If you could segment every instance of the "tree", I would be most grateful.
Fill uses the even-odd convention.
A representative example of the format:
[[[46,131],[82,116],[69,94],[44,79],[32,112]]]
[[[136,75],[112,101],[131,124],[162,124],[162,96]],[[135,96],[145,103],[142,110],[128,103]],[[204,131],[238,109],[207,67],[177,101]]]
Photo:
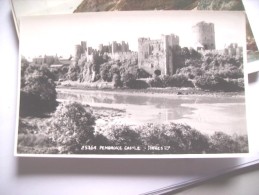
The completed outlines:
[[[201,54],[194,49],[192,47],[189,51],[190,55],[190,58],[195,59],[200,59],[201,58]]]
[[[141,68],[138,68],[137,71],[137,78],[148,78],[152,76],[148,73],[148,72]]]
[[[177,154],[181,154],[191,153],[196,154],[205,152],[209,146],[208,137],[205,135],[187,125],[173,123],[167,124],[151,124],[146,125],[139,128],[139,132],[141,132],[141,136],[145,145],[156,146],[171,146],[167,153]]]
[[[113,145],[128,146],[138,146],[142,145],[142,142],[140,134],[136,131],[132,129],[128,126],[124,125],[116,125],[118,126],[113,126],[111,131],[108,130],[108,134],[107,137]]]
[[[89,106],[83,106],[82,104],[75,102],[70,102],[66,103],[63,103],[59,105],[57,109],[49,123],[48,128],[48,133],[50,134],[50,138],[60,146],[62,147],[60,152],[69,153],[80,153],[80,148],[84,145],[91,144],[94,139],[94,129],[95,119],[93,115],[92,111]]]
[[[113,81],[112,80],[111,65],[107,63],[106,63],[102,64],[100,71],[100,74],[103,81],[109,82]]]
[[[185,59],[189,59],[190,57],[190,52],[188,48],[187,47],[183,47],[182,50],[182,54]]]
[[[68,73],[68,79],[72,81],[76,81],[80,78],[79,77],[81,71],[79,67],[80,66],[70,66],[67,75]]]
[[[188,77],[182,74],[174,74],[176,75],[168,76],[166,75],[161,78],[163,79],[161,79],[165,87],[193,87],[193,86],[192,82],[188,80]]]
[[[21,82],[20,105],[20,115],[30,115],[41,114],[55,110],[57,104],[56,99],[57,94],[55,89],[54,76],[48,69],[47,67],[43,66],[38,66],[31,64],[25,68],[22,66],[23,71],[21,75]]]
[[[123,85],[130,88],[134,88],[138,87],[136,85],[136,76],[131,73],[132,72],[127,71],[123,74],[122,79]]]
[[[113,77],[113,85],[115,88],[120,87],[122,86],[121,79],[120,80],[120,75],[118,74],[114,74]]]
[[[236,144],[234,140],[231,136],[226,134],[222,132],[215,132],[210,138],[210,149],[209,147],[210,153],[231,153],[238,152],[240,151],[236,151]]]

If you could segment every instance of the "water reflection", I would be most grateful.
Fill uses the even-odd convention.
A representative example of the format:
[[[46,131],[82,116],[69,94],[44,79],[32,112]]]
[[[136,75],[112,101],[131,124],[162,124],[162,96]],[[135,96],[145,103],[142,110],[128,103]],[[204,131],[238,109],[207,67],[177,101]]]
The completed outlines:
[[[245,105],[244,101],[244,97],[223,97],[191,96],[183,96],[152,94],[136,94],[116,93],[100,91],[91,91],[69,90],[60,90],[58,93],[58,99],[78,101],[89,104],[91,106],[95,106],[111,108],[122,109],[126,111],[125,118],[120,118],[120,120],[129,123],[137,124],[150,122],[154,123],[171,122],[176,122],[185,123],[201,131],[205,131],[208,133],[212,133],[215,131],[223,131],[227,133],[237,133],[242,134],[246,133]]]

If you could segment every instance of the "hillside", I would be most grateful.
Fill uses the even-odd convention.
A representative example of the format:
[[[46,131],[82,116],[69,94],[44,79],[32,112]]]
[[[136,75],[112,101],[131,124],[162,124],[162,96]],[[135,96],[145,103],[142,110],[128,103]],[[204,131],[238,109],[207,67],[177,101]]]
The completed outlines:
[[[154,9],[161,10],[190,10],[196,8],[199,10],[244,10],[244,8],[241,0],[183,0],[127,0],[84,0],[77,8],[74,12],[80,12],[103,11],[113,11],[117,10],[121,11],[134,10],[156,10]]]
[[[113,11],[117,10],[121,11],[132,10],[156,10],[154,9],[160,10],[164,9],[165,10],[187,10],[194,9],[196,6],[197,8],[198,0],[147,0],[84,0],[77,8],[74,12],[80,12],[101,11]]]
[[[244,10],[244,7],[241,0],[199,0],[199,2],[197,8],[199,10]]]

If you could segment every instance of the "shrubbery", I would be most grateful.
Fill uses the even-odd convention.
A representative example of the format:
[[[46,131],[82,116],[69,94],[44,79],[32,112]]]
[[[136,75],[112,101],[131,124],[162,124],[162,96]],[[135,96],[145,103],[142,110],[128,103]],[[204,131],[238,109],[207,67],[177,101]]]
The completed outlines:
[[[101,77],[102,80],[107,82],[111,82],[113,77],[112,70],[111,72],[112,65],[108,63],[106,63],[102,65],[100,69],[100,73]]]
[[[63,152],[69,152],[76,153],[80,152],[81,145],[91,144],[94,139],[94,129],[95,119],[89,106],[84,106],[79,103],[74,102],[72,103],[63,103],[59,105],[51,120],[49,121],[48,128],[48,132],[53,142],[57,143],[58,145],[62,147]]]
[[[79,103],[74,102],[72,103],[62,103],[52,117],[43,128],[43,130],[36,133],[30,132],[30,128],[28,124],[24,124],[21,128],[25,128],[29,130],[19,131],[18,140],[18,152],[29,153],[75,153],[80,154],[84,153],[101,154],[111,154],[115,153],[128,154],[189,154],[214,153],[244,153],[248,152],[248,141],[247,136],[229,135],[222,132],[216,132],[210,136],[203,134],[187,125],[174,123],[166,124],[148,124],[139,126],[119,125],[110,126],[102,129],[103,134],[94,132],[95,119],[90,108]],[[113,151],[107,150],[103,151],[98,149],[93,151],[89,150],[82,150],[82,147],[87,146],[120,146],[121,148],[132,146],[140,147],[142,149],[135,151]],[[166,147],[166,150],[149,150],[148,146],[159,147]]]
[[[21,81],[20,104],[20,115],[24,116],[25,115],[36,115],[55,110],[57,104],[56,99],[57,94],[55,89],[54,76],[48,69],[47,67],[43,66],[39,66],[31,64],[32,65],[27,65],[24,69],[22,63],[22,68],[23,70],[21,76]]]
[[[207,75],[199,77],[196,81],[196,86],[202,89],[209,90],[217,91],[222,89],[226,83],[224,79],[221,78],[216,76],[217,77],[210,75]]]
[[[189,79],[193,79],[196,84],[196,86],[202,89],[214,91],[239,91],[244,90],[243,84],[240,79],[243,79],[243,70],[242,72],[243,65],[241,57],[231,57],[226,55],[222,55],[217,53],[207,53],[202,56],[204,57],[198,58],[190,57],[188,58],[190,51],[185,51],[185,63],[184,67],[177,68],[176,74],[182,74],[189,78]],[[233,79],[238,79],[238,82]]]
[[[162,88],[167,87],[194,87],[193,83],[185,75],[181,74],[174,74],[176,75],[168,76],[167,75],[161,76],[156,76],[153,78],[148,80],[148,84],[152,87]]]
[[[163,81],[165,87],[194,87],[191,81],[188,80],[188,77],[184,76],[186,75],[180,74],[176,74],[171,76],[166,76],[166,75],[162,77],[162,81]]]
[[[125,146],[138,146],[142,145],[142,140],[139,133],[130,127],[126,125],[113,125],[109,131],[108,129],[108,133],[107,137],[110,142],[110,144],[114,145]]]
[[[119,125],[108,127],[104,130],[108,133],[106,137],[109,144],[115,146],[139,146],[143,149],[139,152],[145,154],[153,153],[184,154],[218,153],[243,153],[248,152],[248,143],[247,136],[228,135],[222,132],[216,132],[210,136],[203,134],[187,125],[171,123],[172,124],[149,124],[136,127],[132,127],[125,125]],[[155,150],[147,150],[147,146],[167,146],[168,150],[157,151]]]
[[[248,141],[247,136],[239,136],[235,135],[231,136],[226,134],[222,132],[215,132],[210,138],[210,142],[209,153],[240,153],[247,152],[248,150]]]
[[[129,71],[125,71],[122,76],[122,80],[123,86],[130,88],[137,88],[136,81],[136,76],[130,72]]]
[[[244,87],[243,79],[236,79],[238,80],[230,79],[224,79],[218,76],[209,75],[205,75],[198,78],[197,79],[195,85],[196,83],[196,86],[202,89],[214,91],[223,91],[227,92],[236,91],[241,91],[245,88]]]
[[[137,78],[148,78],[152,76],[148,73],[148,72],[141,68],[137,69]]]
[[[202,134],[196,130],[191,128],[190,126],[180,124],[170,123],[172,124],[164,125],[156,125],[150,124],[147,126],[143,126],[140,131],[143,132],[141,136],[144,142],[144,145],[159,146],[170,146],[170,149],[166,152],[169,153],[173,154],[196,153],[202,153],[206,151],[209,145],[209,142],[208,137]]]
[[[148,80],[148,85],[149,83],[150,87],[161,88],[165,87],[164,83],[163,82],[159,76],[155,76],[154,78]]]
[[[68,70],[67,76],[69,80],[73,81],[77,81],[79,79],[81,70],[80,70],[79,66],[75,65],[77,66],[70,66]]]

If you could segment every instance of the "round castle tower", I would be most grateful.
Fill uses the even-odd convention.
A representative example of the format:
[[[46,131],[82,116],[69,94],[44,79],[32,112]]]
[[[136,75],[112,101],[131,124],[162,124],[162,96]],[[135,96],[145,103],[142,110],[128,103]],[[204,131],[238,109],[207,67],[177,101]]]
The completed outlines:
[[[193,40],[194,48],[196,49],[213,50],[215,49],[215,37],[214,24],[212,23],[207,23],[203,21],[198,23],[192,27],[193,36]]]

